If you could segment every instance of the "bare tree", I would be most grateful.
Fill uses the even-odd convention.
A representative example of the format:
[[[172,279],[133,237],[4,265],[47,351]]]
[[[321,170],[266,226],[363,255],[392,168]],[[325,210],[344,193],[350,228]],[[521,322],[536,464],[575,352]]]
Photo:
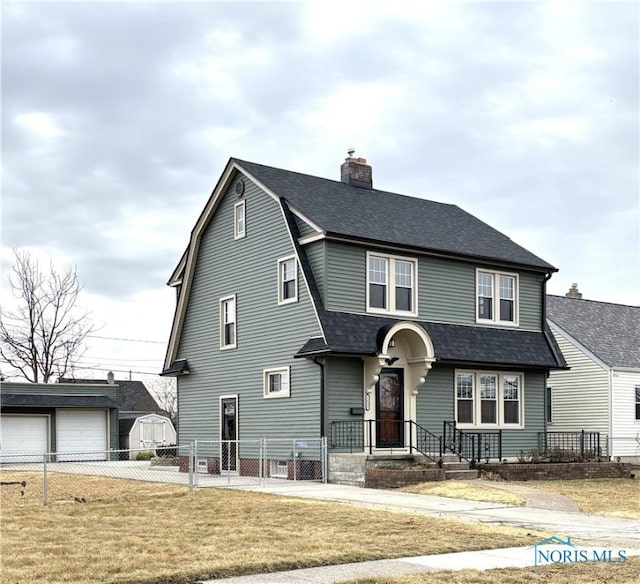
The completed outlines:
[[[157,376],[145,383],[156,400],[161,409],[171,420],[175,427],[177,424],[177,390],[175,378]]]
[[[82,354],[84,340],[93,330],[86,313],[79,314],[77,306],[78,297],[82,287],[78,279],[75,268],[67,268],[62,274],[57,272],[51,262],[48,273],[41,271],[38,261],[28,252],[14,249],[15,261],[9,276],[9,281],[14,295],[18,300],[18,306],[13,312],[0,308],[0,357],[23,377],[32,382],[47,382],[54,376],[64,376],[67,371]]]

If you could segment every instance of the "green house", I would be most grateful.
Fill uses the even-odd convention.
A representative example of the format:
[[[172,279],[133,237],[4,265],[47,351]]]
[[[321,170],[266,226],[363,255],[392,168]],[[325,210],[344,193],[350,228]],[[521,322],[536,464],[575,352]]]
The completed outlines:
[[[177,304],[163,374],[178,376],[179,443],[195,440],[233,440],[326,437],[331,452],[379,454],[419,452],[437,460],[441,449],[455,449],[469,460],[511,458],[538,445],[538,433],[545,431],[545,385],[550,370],[567,367],[545,321],[545,284],[556,269],[503,234],[454,205],[373,189],[371,166],[350,154],[342,165],[340,182],[230,158],[191,234],[189,245],[168,283],[177,290]]]

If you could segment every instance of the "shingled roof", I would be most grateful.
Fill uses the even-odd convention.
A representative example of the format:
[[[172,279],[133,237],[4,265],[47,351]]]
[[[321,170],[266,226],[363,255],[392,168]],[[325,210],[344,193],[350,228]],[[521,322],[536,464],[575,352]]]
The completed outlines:
[[[278,196],[282,197],[296,210],[319,226],[327,234],[365,241],[399,245],[421,250],[502,262],[547,271],[555,271],[555,267],[513,242],[510,238],[456,206],[384,191],[355,187],[341,182],[276,168],[237,159],[232,159],[243,169]]]
[[[567,333],[607,365],[611,367],[628,368],[640,368],[640,307],[560,296],[547,295],[547,316],[549,321]]]
[[[437,361],[451,363],[480,363],[507,366],[539,368],[565,368],[566,364],[555,342],[550,334],[540,332],[426,322],[419,322],[432,340]],[[321,316],[327,340],[326,344],[319,338],[310,339],[298,353],[298,357],[327,353],[363,355],[377,355],[380,350],[376,343],[379,337],[378,332],[389,325],[397,323],[398,319],[338,312],[322,312]]]
[[[135,380],[114,380],[114,384],[119,387],[118,398],[118,407],[120,411],[151,412],[158,412],[162,410],[149,392],[143,382]],[[93,379],[60,378],[59,383],[94,384],[108,384],[107,380]]]

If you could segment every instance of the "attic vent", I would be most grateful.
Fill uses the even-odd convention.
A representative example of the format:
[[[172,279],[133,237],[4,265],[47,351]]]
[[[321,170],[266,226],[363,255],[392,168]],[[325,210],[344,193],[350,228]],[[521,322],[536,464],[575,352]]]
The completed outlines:
[[[348,152],[348,156],[345,161],[341,166],[341,182],[352,186],[372,190],[372,167],[366,164],[366,158],[353,158],[355,150],[351,149]]]

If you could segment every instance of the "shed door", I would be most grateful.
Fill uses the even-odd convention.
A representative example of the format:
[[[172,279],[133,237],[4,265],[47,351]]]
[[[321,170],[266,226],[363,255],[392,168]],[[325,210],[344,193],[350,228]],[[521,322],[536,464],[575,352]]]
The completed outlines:
[[[106,460],[107,440],[107,410],[57,409],[56,414],[57,442],[58,461],[101,460]]]
[[[42,460],[42,454],[48,451],[48,417],[43,415],[1,415],[0,420],[0,461],[6,463]]]

